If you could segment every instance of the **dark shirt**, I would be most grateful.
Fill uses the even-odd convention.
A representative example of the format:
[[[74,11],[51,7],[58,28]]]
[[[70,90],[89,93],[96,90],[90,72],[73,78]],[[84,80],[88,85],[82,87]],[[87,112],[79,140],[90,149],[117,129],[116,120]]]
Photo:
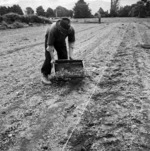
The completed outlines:
[[[65,44],[65,40],[67,36],[68,38],[68,42],[70,43],[75,41],[75,32],[73,27],[71,26],[69,30],[65,30],[65,32],[62,32],[60,28],[59,27],[59,22],[61,21],[58,21],[54,23],[47,29],[46,36],[46,44],[50,46],[53,46],[60,45],[60,46]]]

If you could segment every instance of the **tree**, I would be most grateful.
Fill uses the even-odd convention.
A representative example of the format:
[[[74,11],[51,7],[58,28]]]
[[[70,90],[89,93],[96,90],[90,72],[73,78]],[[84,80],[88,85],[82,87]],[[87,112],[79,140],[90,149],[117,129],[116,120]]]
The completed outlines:
[[[137,5],[139,13],[138,17],[146,17],[146,13],[145,6],[143,1],[139,1],[138,3],[137,1]]]
[[[111,9],[110,14],[110,16],[115,17],[119,16],[118,15],[118,12],[115,11],[117,10]]]
[[[18,5],[13,5],[12,7],[8,7],[8,12],[11,12],[16,13],[20,15],[23,15],[23,12],[20,6]]]
[[[100,7],[99,11],[102,15],[103,14],[105,13],[103,9]]]
[[[135,17],[140,17],[141,18],[146,17],[146,7],[143,1],[139,1],[135,4],[131,5],[131,7],[130,16]]]
[[[101,17],[108,17],[109,15],[108,11],[104,11],[103,8],[100,7],[98,11],[94,14],[95,17],[98,17],[98,12],[101,14]]]
[[[73,11],[71,10],[69,10],[69,15],[72,19],[73,15]]]
[[[146,13],[145,6],[143,1],[139,1],[136,3],[136,7],[135,5],[134,10],[136,14],[135,16],[141,17],[145,17],[146,15]]]
[[[131,10],[131,6],[126,5],[126,6],[120,8],[118,12],[119,17],[129,17],[129,14]]]
[[[45,16],[45,11],[42,6],[40,6],[36,8],[36,12],[38,16]]]
[[[106,10],[106,13],[103,9],[103,7],[102,9],[100,6],[99,11],[102,17],[107,17],[108,16],[108,12]]]
[[[26,11],[25,11],[27,15],[31,15],[34,14],[34,10],[30,7],[26,7]]]
[[[8,11],[7,7],[3,6],[0,6],[0,15],[4,15],[4,14],[8,13]]]
[[[48,8],[46,12],[46,17],[55,17],[55,14],[53,9],[52,8]]]
[[[54,12],[56,15],[56,17],[72,17],[69,15],[73,15],[69,12],[71,11],[65,8],[66,7],[59,6],[55,8],[57,9],[54,10]]]
[[[131,11],[129,12],[129,16],[132,17],[137,17],[139,13],[137,8],[137,4],[132,4],[131,7]]]
[[[83,1],[85,0],[79,0],[75,5],[73,9],[74,11],[74,17],[77,18],[90,18],[92,16],[91,11],[89,8],[88,4],[85,4],[87,3]]]
[[[15,13],[21,15],[23,15],[23,12],[20,6],[18,5],[14,5],[10,7],[0,6],[0,15],[3,15],[9,13]]]
[[[146,0],[140,0],[143,1],[145,3],[148,1]]]
[[[111,0],[111,7],[110,12],[110,16],[115,17],[119,16],[118,15],[119,7],[119,0],[113,0],[115,1]]]
[[[146,15],[149,16],[150,16],[150,1],[148,0],[140,0],[143,1],[145,5]]]
[[[147,16],[150,16],[150,2],[149,0],[146,4],[146,6]]]

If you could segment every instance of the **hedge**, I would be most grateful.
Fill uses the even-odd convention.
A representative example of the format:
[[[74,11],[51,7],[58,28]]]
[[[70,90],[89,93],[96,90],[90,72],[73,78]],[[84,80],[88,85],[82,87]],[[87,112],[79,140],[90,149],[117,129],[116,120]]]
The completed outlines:
[[[29,24],[30,23],[46,23],[50,24],[52,23],[48,18],[35,15],[21,15],[14,13],[9,13],[7,14],[6,14],[0,17],[0,22],[4,21],[9,24],[11,24],[17,21],[17,22],[21,22]]]
[[[9,13],[7,14],[6,14],[2,16],[4,21],[8,23],[9,24],[10,24],[16,21],[21,21],[21,15],[14,13]]]
[[[0,24],[3,20],[3,18],[0,14]]]

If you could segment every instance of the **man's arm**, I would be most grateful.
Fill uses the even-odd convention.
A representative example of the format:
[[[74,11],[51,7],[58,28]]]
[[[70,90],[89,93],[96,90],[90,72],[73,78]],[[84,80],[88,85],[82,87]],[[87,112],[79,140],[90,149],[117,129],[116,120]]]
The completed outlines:
[[[72,60],[73,53],[74,47],[75,42],[69,42],[69,59]]]
[[[73,52],[75,43],[75,31],[73,27],[71,27],[71,31],[68,37],[68,41],[69,51],[69,57],[71,60],[73,56]]]
[[[55,30],[54,31],[55,24],[52,24],[50,28],[48,29],[47,34],[47,46],[46,50],[50,53],[51,59],[51,63],[54,63],[55,59],[54,58],[54,44],[55,38],[54,34]]]
[[[55,59],[54,58],[54,46],[48,46],[46,50],[50,53],[51,59],[51,63],[54,63]]]

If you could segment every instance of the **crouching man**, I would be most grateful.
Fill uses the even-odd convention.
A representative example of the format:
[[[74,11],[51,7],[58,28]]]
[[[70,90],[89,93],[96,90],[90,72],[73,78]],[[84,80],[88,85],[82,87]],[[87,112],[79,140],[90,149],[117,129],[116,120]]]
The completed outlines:
[[[45,60],[43,65],[41,69],[42,75],[42,79],[41,79],[44,84],[51,84],[50,77],[51,79],[51,72],[53,65],[54,61],[55,63],[54,53],[54,49],[56,50],[58,59],[72,59],[73,52],[75,40],[75,31],[71,24],[70,20],[67,18],[62,18],[62,19],[52,24],[51,25],[47,30],[45,37]],[[68,40],[69,50],[67,53],[67,48],[65,39],[67,38],[68,36]],[[69,51],[69,55],[68,53]]]

